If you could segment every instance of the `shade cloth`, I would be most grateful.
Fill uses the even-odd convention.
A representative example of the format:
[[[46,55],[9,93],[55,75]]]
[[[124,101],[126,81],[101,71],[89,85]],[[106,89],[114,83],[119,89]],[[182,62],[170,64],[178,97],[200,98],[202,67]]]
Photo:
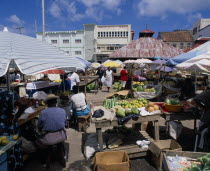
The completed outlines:
[[[12,61],[17,64],[17,66],[22,73],[28,75],[33,75],[41,72],[46,70],[53,69],[61,67],[70,67],[84,70],[84,67],[78,59],[69,56],[63,51],[57,48],[46,42],[43,42],[34,38],[22,35],[4,31],[4,32],[0,31],[0,76],[4,76],[7,71],[10,63]]]

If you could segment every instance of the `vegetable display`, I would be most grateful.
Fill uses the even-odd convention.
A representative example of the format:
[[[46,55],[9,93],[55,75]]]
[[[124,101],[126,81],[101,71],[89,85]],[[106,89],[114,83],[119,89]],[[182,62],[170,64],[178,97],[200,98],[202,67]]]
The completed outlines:
[[[113,85],[113,89],[117,89],[117,91],[120,91],[122,87],[121,83],[119,82],[115,82]]]
[[[90,83],[92,84],[87,85],[87,89],[89,90],[93,90],[97,89],[97,85],[94,83]]]
[[[134,88],[132,90],[135,92],[156,92],[155,88],[149,88],[151,89],[147,88],[142,87],[144,86],[139,86],[135,87],[134,85]]]
[[[116,99],[114,98],[112,99],[107,99],[103,101],[103,105],[106,109],[110,109],[117,105]]]
[[[146,111],[151,112],[158,110],[159,110],[159,106],[154,104],[155,103],[149,102],[145,108]]]
[[[176,98],[172,99],[167,98],[165,101],[166,104],[175,105],[181,105],[181,101],[180,103],[179,99]]]

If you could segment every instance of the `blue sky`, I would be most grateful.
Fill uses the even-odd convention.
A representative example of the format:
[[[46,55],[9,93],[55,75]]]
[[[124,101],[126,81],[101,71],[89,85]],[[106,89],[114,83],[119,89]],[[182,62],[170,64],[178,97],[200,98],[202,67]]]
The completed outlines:
[[[191,29],[194,22],[201,18],[210,18],[210,0],[45,0],[45,15],[46,31],[62,31],[83,29],[83,24],[94,23],[100,25],[130,24],[135,33],[135,39],[138,38],[139,31],[144,30],[147,23],[149,29],[156,32],[155,38],[159,31],[171,31],[177,29]],[[35,37],[36,28],[35,25],[35,20],[37,25],[37,31],[42,31],[41,7],[41,0],[0,0],[0,30],[2,30],[4,26],[8,27],[9,31],[14,32],[19,32],[16,28],[21,26],[23,27],[22,32],[23,34]]]

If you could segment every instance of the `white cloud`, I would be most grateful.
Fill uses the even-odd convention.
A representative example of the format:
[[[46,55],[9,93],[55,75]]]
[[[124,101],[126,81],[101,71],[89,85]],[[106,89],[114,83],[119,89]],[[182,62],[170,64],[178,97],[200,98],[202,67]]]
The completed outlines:
[[[8,18],[7,19],[8,21],[14,24],[17,24],[18,26],[22,26],[25,22],[19,18],[15,15],[12,15]]]
[[[154,16],[161,17],[162,15],[166,15],[170,12],[180,14],[186,14],[191,13],[191,14],[199,10],[209,8],[210,2],[210,0],[200,0],[202,1],[194,0],[139,0],[138,5],[137,3],[137,8],[139,12],[139,15],[144,16]]]
[[[91,18],[97,21],[101,21],[105,15],[104,15],[106,10],[109,10],[109,12],[116,12],[117,15],[121,15],[122,11],[120,7],[121,3],[125,1],[126,0],[73,0],[75,1],[67,0],[56,0],[51,3],[51,4],[49,8],[49,13],[54,17],[62,20],[66,20],[76,21],[80,20],[84,18]],[[81,4],[84,9],[82,12],[81,8]],[[105,14],[108,15],[108,14],[109,13]]]

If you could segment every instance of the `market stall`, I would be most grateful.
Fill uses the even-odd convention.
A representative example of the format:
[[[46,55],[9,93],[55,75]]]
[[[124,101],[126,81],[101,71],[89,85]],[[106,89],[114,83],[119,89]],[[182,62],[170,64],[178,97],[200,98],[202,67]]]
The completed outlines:
[[[97,89],[97,88],[94,87],[98,87],[97,86],[98,84],[98,76],[80,76],[79,90],[80,88],[84,88],[85,96],[87,92],[87,89],[88,85],[92,84],[97,85],[93,87],[95,88],[94,89],[98,90]]]

